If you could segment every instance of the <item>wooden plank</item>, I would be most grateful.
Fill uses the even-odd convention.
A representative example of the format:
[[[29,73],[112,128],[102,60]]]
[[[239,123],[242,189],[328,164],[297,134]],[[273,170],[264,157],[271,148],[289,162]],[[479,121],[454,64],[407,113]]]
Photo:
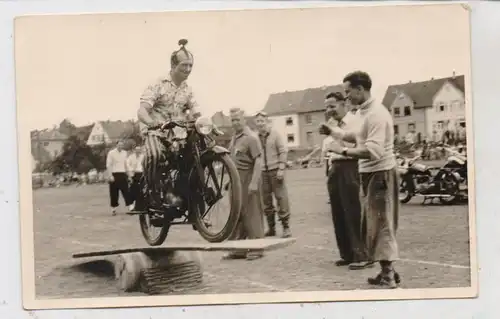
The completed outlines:
[[[219,243],[192,243],[176,244],[170,243],[165,246],[155,247],[136,247],[124,249],[101,251],[79,253],[71,255],[74,258],[79,258],[101,256],[106,256],[120,254],[137,252],[150,253],[166,253],[176,251],[239,251],[243,250],[248,251],[268,251],[282,248],[291,245],[297,240],[293,238],[264,238],[262,239],[241,240],[233,241],[227,241]]]

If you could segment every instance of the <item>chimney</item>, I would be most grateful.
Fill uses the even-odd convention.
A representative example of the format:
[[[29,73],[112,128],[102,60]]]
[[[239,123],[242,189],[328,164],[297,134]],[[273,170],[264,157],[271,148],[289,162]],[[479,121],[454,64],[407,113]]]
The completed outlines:
[[[412,83],[412,79],[411,81],[410,79],[408,83]]]
[[[434,80],[434,77],[431,77],[431,80]]]
[[[452,75],[453,73],[452,78],[455,79],[456,75],[456,73],[454,69],[453,71]]]

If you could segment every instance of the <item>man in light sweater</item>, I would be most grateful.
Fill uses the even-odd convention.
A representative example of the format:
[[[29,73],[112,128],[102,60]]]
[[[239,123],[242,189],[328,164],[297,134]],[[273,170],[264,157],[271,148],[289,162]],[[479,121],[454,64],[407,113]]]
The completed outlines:
[[[352,131],[347,131],[337,127],[333,127],[323,124],[320,129],[323,134],[328,133],[334,137],[349,142],[356,143],[356,146],[351,148],[334,144],[330,149],[336,153],[358,159],[361,182],[361,202],[363,206],[363,217],[366,223],[366,241],[368,256],[371,261],[380,263],[381,271],[376,277],[368,278],[368,284],[396,288],[400,280],[399,274],[395,271],[393,263],[399,256],[396,233],[398,227],[399,207],[399,192],[396,162],[393,148],[394,135],[393,120],[389,111],[382,105],[374,100],[371,94],[372,80],[366,72],[356,71],[347,75],[343,80],[346,95],[353,105],[357,105],[360,119],[359,129]]]
[[[273,194],[276,199],[277,205],[278,217],[283,227],[283,238],[291,237],[290,224],[289,226],[290,214],[290,208],[288,194],[286,184],[284,179],[287,157],[287,151],[284,142],[278,133],[270,127],[268,118],[266,112],[258,112],[255,117],[255,123],[258,129],[260,142],[262,147],[262,171],[263,195],[264,209],[268,224],[268,230],[265,236],[276,236],[275,226],[276,220],[276,215],[273,203]]]

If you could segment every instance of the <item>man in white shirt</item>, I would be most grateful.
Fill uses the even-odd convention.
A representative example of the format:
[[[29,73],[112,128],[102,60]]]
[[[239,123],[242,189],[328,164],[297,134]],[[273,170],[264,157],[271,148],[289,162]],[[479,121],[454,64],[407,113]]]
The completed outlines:
[[[134,202],[134,207],[137,208],[137,199],[139,198],[141,183],[141,179],[143,175],[143,168],[144,154],[141,146],[136,146],[133,152],[128,156],[127,161],[127,170],[128,176],[130,183],[130,192],[131,201]]]
[[[330,169],[328,173],[328,180],[327,184],[330,201],[332,217],[334,225],[337,244],[341,259],[335,262],[337,266],[345,266],[353,264],[357,264],[358,269],[363,266],[373,266],[373,263],[367,263],[368,258],[362,234],[362,210],[359,196],[360,186],[360,179],[358,169],[358,163],[357,159],[332,152],[329,157],[330,163]],[[325,99],[325,103],[327,115],[337,122],[340,128],[352,130],[356,130],[359,125],[358,116],[353,113],[346,104],[346,98],[342,93],[337,92],[327,94]],[[348,143],[330,136],[329,143],[326,147],[326,151],[330,151],[336,144],[342,147],[354,145],[352,143]]]
[[[107,174],[109,186],[110,204],[112,211],[112,216],[116,215],[116,210],[119,205],[119,193],[121,193],[127,207],[131,209],[132,202],[130,197],[127,174],[127,151],[123,149],[123,142],[119,141],[116,146],[116,147],[110,150],[107,155],[106,164]]]

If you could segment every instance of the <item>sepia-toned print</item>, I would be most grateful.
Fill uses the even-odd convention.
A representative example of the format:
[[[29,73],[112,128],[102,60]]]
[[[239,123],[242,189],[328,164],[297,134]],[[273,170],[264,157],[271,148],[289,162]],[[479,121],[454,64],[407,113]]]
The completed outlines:
[[[24,306],[29,309],[370,300],[474,297],[477,293],[474,194],[474,171],[471,118],[469,12],[465,5],[389,5],[298,9],[28,16],[15,19],[16,70],[19,147]]]

